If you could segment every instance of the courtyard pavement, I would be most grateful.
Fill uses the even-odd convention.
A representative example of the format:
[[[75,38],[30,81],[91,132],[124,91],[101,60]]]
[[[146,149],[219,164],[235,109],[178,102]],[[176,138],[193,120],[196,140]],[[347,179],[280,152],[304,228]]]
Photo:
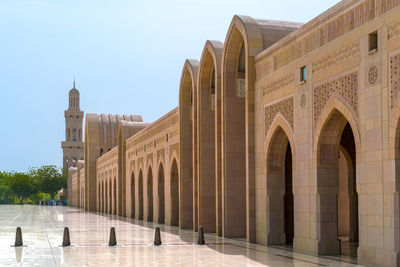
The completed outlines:
[[[293,252],[284,248],[273,248],[252,244],[248,244],[239,240],[226,239],[210,234],[205,235],[206,245],[202,246],[196,245],[197,233],[175,227],[160,225],[163,245],[157,247],[153,245],[154,232],[155,224],[117,216],[86,212],[80,209],[63,207],[0,205],[0,266],[146,266],[258,266],[287,267],[294,266],[298,267],[331,266],[359,266],[346,259],[319,257]],[[22,227],[24,247],[12,247],[15,240],[16,226]],[[61,247],[64,227],[69,227],[72,246],[68,247]],[[113,247],[107,246],[109,238],[110,227],[115,227],[118,246]]]

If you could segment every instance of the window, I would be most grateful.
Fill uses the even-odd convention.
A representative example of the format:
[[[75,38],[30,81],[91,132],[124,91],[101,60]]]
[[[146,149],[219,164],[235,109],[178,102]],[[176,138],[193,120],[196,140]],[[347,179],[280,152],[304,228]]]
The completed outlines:
[[[215,109],[215,73],[214,68],[212,72],[211,87],[210,93],[211,95],[211,110],[214,111]]]
[[[369,43],[369,52],[374,52],[378,50],[378,35],[377,31],[374,32],[369,34],[369,39],[368,37]]]
[[[300,68],[300,80],[301,82],[305,82],[307,79],[307,71],[306,66],[304,66]]]

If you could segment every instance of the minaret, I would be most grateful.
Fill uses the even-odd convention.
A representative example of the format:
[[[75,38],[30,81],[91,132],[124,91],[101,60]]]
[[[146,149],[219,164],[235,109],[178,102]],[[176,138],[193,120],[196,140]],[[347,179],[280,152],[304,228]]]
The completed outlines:
[[[80,99],[79,92],[75,86],[75,79],[74,77],[73,88],[69,92],[69,103],[68,110],[65,110],[64,116],[65,116],[66,131],[65,134],[65,141],[63,141],[61,145],[63,150],[63,168],[67,171],[71,167],[76,167],[77,160],[83,160],[84,156],[83,129],[82,130],[84,112],[80,110]]]

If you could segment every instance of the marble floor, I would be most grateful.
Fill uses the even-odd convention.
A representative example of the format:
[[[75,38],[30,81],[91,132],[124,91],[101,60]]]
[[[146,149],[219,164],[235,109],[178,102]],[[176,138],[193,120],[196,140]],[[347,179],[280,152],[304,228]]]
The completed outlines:
[[[225,239],[209,234],[205,235],[206,245],[202,246],[196,245],[197,233],[168,226],[160,225],[163,245],[157,247],[153,245],[154,231],[155,224],[117,216],[86,212],[75,208],[61,207],[0,205],[0,266],[137,266],[256,266],[288,267],[339,266],[361,266],[338,258],[324,258],[292,252],[291,249],[266,247],[253,244],[248,244],[239,240]],[[22,227],[24,247],[13,247],[17,226]],[[64,227],[69,227],[72,246],[68,247],[61,247]],[[110,227],[115,227],[118,246],[113,247],[107,246],[109,237]]]

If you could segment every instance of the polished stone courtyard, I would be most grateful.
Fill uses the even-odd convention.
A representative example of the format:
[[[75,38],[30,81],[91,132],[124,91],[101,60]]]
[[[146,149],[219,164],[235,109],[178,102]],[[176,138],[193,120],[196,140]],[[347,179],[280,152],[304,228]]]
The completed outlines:
[[[361,266],[352,263],[349,259],[318,257],[293,252],[284,248],[274,248],[245,243],[239,240],[226,239],[209,235],[205,235],[206,245],[202,246],[196,245],[197,233],[168,226],[160,225],[163,245],[158,247],[153,245],[154,231],[156,224],[149,223],[117,216],[86,212],[80,209],[64,207],[32,206],[28,205],[22,206],[0,205],[0,266],[167,266],[260,266],[271,266],[275,267],[284,266]],[[22,228],[24,247],[13,247],[17,225]],[[64,227],[69,227],[72,246],[68,247],[61,247]],[[118,245],[114,247],[107,246],[110,228],[115,226]]]

